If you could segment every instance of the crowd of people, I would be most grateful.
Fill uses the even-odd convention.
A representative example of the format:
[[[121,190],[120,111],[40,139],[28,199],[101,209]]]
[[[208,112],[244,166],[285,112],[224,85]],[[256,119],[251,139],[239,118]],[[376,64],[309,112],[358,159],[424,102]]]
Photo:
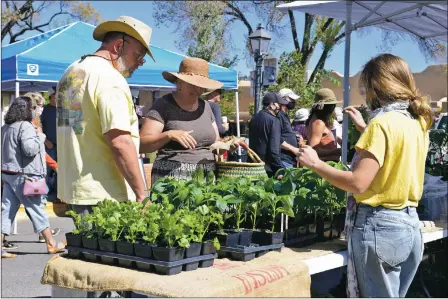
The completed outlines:
[[[48,253],[60,252],[65,245],[55,243],[44,207],[47,191],[35,189],[32,195],[26,187],[28,181],[37,185],[43,181],[49,183],[52,171],[57,172],[57,197],[82,216],[91,213],[94,206],[105,199],[142,201],[148,196],[139,162],[139,153],[158,152],[152,171],[152,181],[168,176],[187,180],[197,168],[215,172],[216,160],[209,147],[221,138],[225,132],[217,105],[223,84],[209,77],[208,63],[203,59],[187,57],[181,62],[178,72],[164,72],[162,77],[175,85],[175,91],[156,100],[144,119],[140,130],[129,86],[125,79],[144,63],[147,54],[152,58],[149,45],[152,28],[132,17],[120,17],[116,20],[102,23],[94,29],[93,38],[101,42],[100,48],[94,53],[82,57],[69,66],[58,83],[56,90],[50,91],[50,104],[42,110],[42,101],[32,94],[16,98],[5,116],[5,124],[2,128],[2,238],[10,234],[11,226],[20,204],[24,205],[37,233],[41,234],[47,245]],[[289,89],[266,93],[262,101],[264,108],[252,117],[249,127],[249,145],[264,161],[267,174],[274,177],[279,170],[302,166],[308,167],[337,187],[355,195],[349,204],[347,228],[349,244],[348,287],[350,296],[404,297],[423,255],[423,242],[416,209],[422,194],[425,159],[428,147],[427,133],[432,121],[431,110],[426,100],[418,91],[408,65],[400,57],[384,54],[370,60],[361,72],[360,85],[372,114],[367,125],[357,109],[349,107],[344,110],[363,134],[356,145],[357,153],[349,171],[334,170],[325,161],[340,161],[342,109],[335,107],[340,101],[329,88],[317,90],[311,110],[298,109],[291,124],[289,115],[301,97]],[[15,256],[2,250],[2,258]]]

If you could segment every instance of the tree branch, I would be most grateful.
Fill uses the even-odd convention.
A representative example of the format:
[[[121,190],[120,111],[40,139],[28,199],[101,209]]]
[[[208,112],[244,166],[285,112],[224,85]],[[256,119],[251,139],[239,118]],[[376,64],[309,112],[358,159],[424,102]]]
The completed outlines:
[[[309,79],[308,84],[314,82],[318,72],[324,68],[324,66],[329,54],[334,47],[334,46],[330,47],[325,47],[320,57],[318,62],[311,75]]]
[[[235,13],[227,12],[225,13],[231,15],[238,17],[243,23],[244,23],[248,30],[249,34],[250,35],[253,31],[252,27],[244,15],[239,8],[235,6],[231,3],[233,1],[222,1]]]
[[[290,18],[291,30],[294,43],[295,49],[300,52],[300,43],[299,43],[297,31],[295,19],[293,12],[290,10],[288,10],[289,20]]]

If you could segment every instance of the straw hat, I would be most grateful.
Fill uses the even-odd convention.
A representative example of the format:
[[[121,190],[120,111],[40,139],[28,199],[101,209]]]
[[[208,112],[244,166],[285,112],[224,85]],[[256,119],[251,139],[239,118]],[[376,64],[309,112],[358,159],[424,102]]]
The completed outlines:
[[[328,105],[341,103],[343,101],[338,101],[334,93],[331,89],[327,88],[322,88],[316,92],[314,102],[315,102],[312,107],[321,110],[324,108],[324,105]]]
[[[109,32],[121,32],[126,34],[134,38],[140,42],[146,49],[149,56],[155,61],[155,60],[150,50],[150,40],[152,32],[151,28],[142,22],[134,18],[126,16],[120,16],[117,20],[113,21],[107,21],[102,23],[96,27],[93,33],[93,38],[98,41],[103,41],[105,35]]]
[[[208,62],[204,60],[199,58],[189,57],[185,57],[182,61],[179,67],[179,72],[168,72],[164,71],[162,74],[165,79],[170,82],[173,83],[178,79],[195,86],[207,89],[208,91],[212,90],[220,89],[223,85],[223,83],[209,78],[209,69]]]

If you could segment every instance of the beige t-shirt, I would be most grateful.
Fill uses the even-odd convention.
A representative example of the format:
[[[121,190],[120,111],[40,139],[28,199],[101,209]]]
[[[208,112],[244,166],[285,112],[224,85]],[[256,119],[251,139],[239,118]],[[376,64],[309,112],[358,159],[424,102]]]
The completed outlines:
[[[63,202],[80,205],[94,205],[105,199],[114,199],[118,201],[135,200],[135,194],[125,180],[114,161],[112,152],[104,134],[113,129],[130,132],[138,154],[139,140],[138,119],[135,112],[129,87],[123,76],[105,59],[98,57],[88,57],[81,61],[76,61],[66,70],[57,86],[57,120],[58,182],[58,196]]]

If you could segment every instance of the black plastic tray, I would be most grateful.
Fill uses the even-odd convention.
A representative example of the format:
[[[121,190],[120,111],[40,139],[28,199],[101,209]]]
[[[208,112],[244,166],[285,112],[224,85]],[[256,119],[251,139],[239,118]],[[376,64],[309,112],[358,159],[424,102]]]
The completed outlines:
[[[269,251],[275,250],[279,250],[284,247],[284,243],[269,245],[262,246],[258,246],[258,244],[253,244],[252,242],[251,246],[247,247],[240,246],[236,247],[225,247],[221,246],[221,247],[218,251],[218,256],[224,258],[230,258],[234,260],[243,261],[245,262],[254,259],[255,257],[259,257],[265,254]]]
[[[158,274],[167,275],[173,275],[177,274],[181,272],[184,265],[189,265],[193,263],[201,262],[201,267],[213,266],[210,262],[216,258],[217,254],[200,255],[196,257],[186,258],[177,261],[169,262],[161,261],[126,255],[121,254],[83,248],[72,246],[66,246],[65,248],[70,252],[74,252],[85,253],[102,257],[114,258],[128,261],[137,263],[137,269],[144,269],[148,271],[151,269],[155,268],[155,272]],[[139,267],[139,265],[144,264],[143,267]]]
[[[317,236],[317,234],[313,233],[315,234],[304,235],[306,236],[299,237],[284,241],[285,246],[295,245],[293,246],[295,247],[301,247],[308,246],[316,242]]]

